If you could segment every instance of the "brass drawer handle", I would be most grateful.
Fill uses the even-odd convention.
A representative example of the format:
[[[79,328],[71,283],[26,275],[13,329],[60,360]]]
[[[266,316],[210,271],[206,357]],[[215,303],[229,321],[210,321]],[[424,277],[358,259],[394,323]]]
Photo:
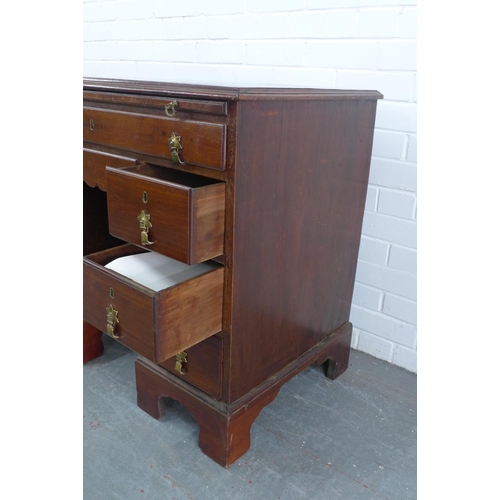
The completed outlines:
[[[172,162],[175,164],[184,164],[184,162],[182,162],[180,158],[179,153],[182,148],[181,141],[181,137],[177,135],[176,135],[174,131],[168,140],[172,158]]]
[[[146,213],[143,209],[141,213],[137,218],[139,220],[139,224],[141,231],[141,245],[151,245],[155,243],[150,241],[149,240],[149,230],[152,226],[150,219],[150,215]]]
[[[120,337],[116,330],[117,325],[119,322],[118,315],[118,311],[114,309],[113,305],[111,304],[106,308],[107,318],[107,334],[116,339]]]
[[[181,351],[180,353],[176,355],[176,359],[175,370],[176,371],[182,375],[185,375],[185,372],[183,370],[183,365],[187,364],[187,354],[185,351]]]
[[[168,117],[172,117],[174,116],[179,103],[178,102],[177,100],[174,100],[169,103],[169,104],[165,106],[165,112]]]

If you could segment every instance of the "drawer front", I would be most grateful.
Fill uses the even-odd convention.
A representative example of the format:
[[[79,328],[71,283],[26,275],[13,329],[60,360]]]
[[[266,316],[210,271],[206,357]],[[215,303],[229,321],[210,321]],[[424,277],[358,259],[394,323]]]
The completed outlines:
[[[109,154],[84,148],[83,151],[83,179],[85,183],[91,187],[99,187],[101,190],[106,191],[106,166],[110,166],[119,168],[133,164],[135,160],[132,158]]]
[[[180,145],[176,151],[180,161],[189,164],[221,170],[225,170],[225,159],[226,125],[222,124],[197,121],[189,121],[151,115],[88,107],[83,108],[83,137],[86,142],[106,145],[130,151],[172,160],[176,162],[176,155],[172,155],[170,139],[173,135],[179,137]]]
[[[109,231],[113,236],[132,243],[145,246],[152,250],[188,264],[199,263],[223,254],[224,234],[224,218],[225,184],[202,177],[148,164],[142,164],[123,169],[107,168],[108,209]]]
[[[83,95],[84,103],[90,107],[116,107],[120,106],[139,107],[143,109],[147,108],[152,111],[171,117],[192,119],[193,114],[206,114],[218,116],[226,116],[228,112],[227,102],[223,101],[212,101],[201,99],[192,99],[176,96],[162,97],[138,95],[116,92],[83,91]]]
[[[210,395],[218,399],[221,399],[222,379],[222,340],[215,336],[213,336],[193,346],[185,351],[186,355],[184,363],[181,358],[173,357],[161,364],[161,366]],[[176,365],[181,371],[176,370]]]
[[[125,245],[93,254],[84,258],[83,263],[83,320],[108,334],[139,354],[158,364],[221,331],[222,322],[223,268],[219,267],[206,273],[163,290],[156,292],[104,267],[106,263],[114,258],[142,251],[133,245]]]

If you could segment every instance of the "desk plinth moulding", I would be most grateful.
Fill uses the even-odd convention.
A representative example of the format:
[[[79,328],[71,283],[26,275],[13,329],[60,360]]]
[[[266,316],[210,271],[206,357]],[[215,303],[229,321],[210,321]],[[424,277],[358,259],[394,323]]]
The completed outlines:
[[[101,79],[84,79],[83,146],[84,206],[84,363],[102,354],[101,331],[108,334],[136,352],[137,405],[157,419],[162,414],[161,398],[172,397],[188,408],[200,426],[199,442],[202,452],[226,468],[245,453],[250,445],[250,427],[260,411],[276,397],[281,386],[311,363],[325,364],[326,375],[333,380],[348,368],[352,328],[349,318],[369,172],[377,100],[383,96],[375,91],[219,87]],[[210,261],[209,271],[161,291],[153,291],[104,266],[116,257],[154,251],[190,265]]]

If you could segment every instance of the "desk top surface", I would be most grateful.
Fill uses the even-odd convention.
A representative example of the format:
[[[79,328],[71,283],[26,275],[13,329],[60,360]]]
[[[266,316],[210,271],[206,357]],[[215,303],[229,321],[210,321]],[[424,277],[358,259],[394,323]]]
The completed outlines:
[[[332,89],[299,88],[293,87],[286,88],[280,87],[252,87],[241,86],[235,87],[210,85],[192,84],[115,79],[91,78],[83,78],[83,90],[91,91],[114,92],[155,96],[183,96],[204,99],[227,100],[310,100],[355,99],[379,99],[383,97],[381,93],[375,90],[354,90]]]

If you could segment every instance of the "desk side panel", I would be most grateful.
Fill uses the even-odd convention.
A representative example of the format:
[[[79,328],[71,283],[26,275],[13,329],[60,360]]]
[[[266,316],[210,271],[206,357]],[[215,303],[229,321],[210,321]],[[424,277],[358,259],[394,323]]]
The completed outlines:
[[[368,180],[376,105],[376,100],[337,100],[327,101],[245,101],[239,103],[235,177],[235,204],[230,386],[230,401],[236,400],[285,367],[348,321],[351,304]]]

